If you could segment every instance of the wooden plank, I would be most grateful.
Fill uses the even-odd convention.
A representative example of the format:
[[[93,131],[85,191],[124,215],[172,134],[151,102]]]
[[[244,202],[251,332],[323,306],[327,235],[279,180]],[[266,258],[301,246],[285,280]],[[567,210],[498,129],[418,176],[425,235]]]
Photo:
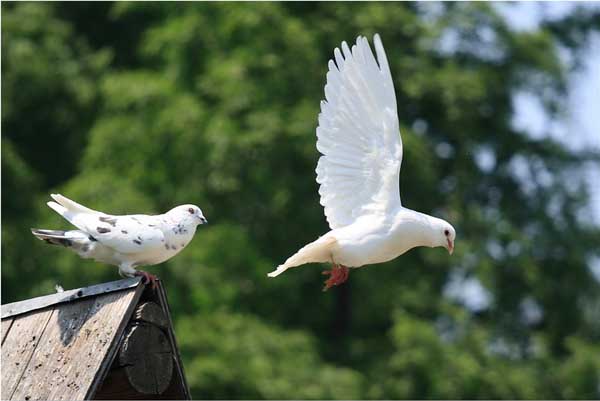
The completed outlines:
[[[167,389],[172,380],[173,374],[173,353],[167,335],[162,329],[152,324],[142,322],[128,326],[128,331],[120,348],[118,360],[120,365],[125,367],[126,373],[131,385],[140,393],[146,394],[150,397],[154,395],[161,394]]]
[[[132,315],[132,320],[136,321],[145,322],[155,325],[164,330],[168,329],[169,323],[163,310],[156,302],[149,301],[140,304],[136,309],[133,316]]]
[[[110,372],[95,395],[93,399],[100,400],[131,400],[135,399],[144,400],[150,399],[155,400],[180,400],[186,397],[180,384],[177,380],[172,380],[168,388],[162,394],[148,395],[137,392],[130,383],[125,372],[125,367],[114,367]]]
[[[169,324],[167,330],[172,348],[177,375],[180,381],[181,391],[184,395],[184,399],[188,400],[192,399],[188,384],[184,372],[174,332],[174,328],[171,317],[166,292],[161,282],[159,280],[157,290],[159,303],[163,310],[167,318]],[[172,382],[176,382],[178,380],[172,380]]]
[[[107,353],[91,383],[85,396],[85,399],[92,399],[97,390],[107,376],[119,350],[125,330],[143,293],[147,286],[141,283],[136,288],[131,301],[124,314],[121,322],[117,328],[111,344]]]
[[[90,385],[97,374],[112,344],[118,328],[137,291],[131,289],[110,293],[65,304],[57,305],[40,342],[13,394],[11,399],[32,399],[75,400],[84,399]]]
[[[58,304],[86,298],[91,296],[118,291],[138,286],[142,279],[141,277],[135,277],[116,281],[84,287],[21,301],[8,304],[2,305],[1,310],[1,318],[4,319],[8,317]]]
[[[0,325],[2,338],[1,343],[3,344],[5,340],[7,335],[9,332],[14,320],[13,318],[9,318],[1,321]]]
[[[20,382],[28,364],[32,358],[41,338],[50,319],[54,312],[51,308],[33,313],[20,316],[15,319],[1,348],[2,362],[1,388],[0,399],[6,400],[11,398],[16,388]]]

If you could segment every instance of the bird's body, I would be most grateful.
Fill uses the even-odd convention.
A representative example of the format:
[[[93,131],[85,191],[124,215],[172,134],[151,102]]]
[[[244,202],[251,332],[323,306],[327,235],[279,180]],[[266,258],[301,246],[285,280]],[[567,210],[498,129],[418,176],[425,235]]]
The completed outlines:
[[[434,246],[428,235],[428,229],[433,224],[432,217],[402,207],[391,219],[384,216],[375,217],[367,216],[359,218],[356,222],[350,225],[330,231],[328,235],[334,237],[339,245],[337,250],[332,254],[333,260],[337,263],[347,267],[359,267],[370,264],[384,263],[393,259],[418,246]]]
[[[374,36],[376,60],[365,38],[359,37],[351,50],[344,41],[341,52],[337,47],[334,52],[334,61],[330,60],[325,89],[326,101],[322,101],[317,132],[317,148],[322,154],[316,169],[320,196],[331,231],[301,249],[268,275],[274,278],[292,267],[308,263],[333,263],[333,268],[325,288],[342,283],[348,276],[348,268],[389,261],[418,246],[444,246],[452,253],[455,236],[454,228],[444,220],[402,207],[399,191],[399,175],[403,152],[398,120],[395,94],[387,59],[379,35]]]
[[[204,224],[206,220],[197,206],[191,205],[181,205],[161,215],[112,215],[93,210],[79,204],[61,195],[53,194],[52,198],[57,202],[49,202],[47,205],[79,229],[67,231],[32,229],[32,233],[40,239],[52,244],[65,246],[77,253],[80,257],[118,266],[120,275],[132,276],[137,274],[135,267],[159,264],[173,257],[189,244],[195,233],[198,224]]]
[[[383,263],[392,260],[417,246],[438,246],[431,232],[437,231],[437,226],[444,223],[440,219],[402,207],[391,219],[384,216],[363,216],[350,225],[331,230],[320,238],[304,247],[291,257],[274,272],[270,273],[271,277],[277,276],[288,268],[307,263],[325,263],[329,262],[351,268],[355,268],[371,264]]]

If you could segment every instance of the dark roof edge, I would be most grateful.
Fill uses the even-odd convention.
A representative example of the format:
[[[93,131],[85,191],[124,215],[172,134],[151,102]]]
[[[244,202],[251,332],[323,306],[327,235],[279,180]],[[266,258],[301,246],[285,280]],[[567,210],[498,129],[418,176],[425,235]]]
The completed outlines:
[[[126,310],[122,320],[112,338],[111,343],[103,360],[88,388],[86,393],[85,400],[93,399],[102,382],[106,379],[114,360],[117,356],[120,345],[123,340],[123,335],[130,320],[140,300],[140,298],[146,287],[142,284],[135,287],[135,292],[131,301]],[[158,281],[158,286],[159,288],[163,285]]]
[[[183,365],[175,336],[168,300],[165,289],[162,285],[159,285],[158,290],[158,297],[160,301],[161,306],[164,312],[167,317],[169,323],[168,330],[168,335],[172,345],[174,355],[175,367],[179,373],[184,391],[185,399],[192,400],[191,394],[183,368]]]
[[[53,305],[77,300],[96,295],[118,291],[135,287],[140,284],[142,277],[135,277],[121,280],[84,287],[56,293],[7,304],[1,306],[1,317],[2,319],[14,316]]]

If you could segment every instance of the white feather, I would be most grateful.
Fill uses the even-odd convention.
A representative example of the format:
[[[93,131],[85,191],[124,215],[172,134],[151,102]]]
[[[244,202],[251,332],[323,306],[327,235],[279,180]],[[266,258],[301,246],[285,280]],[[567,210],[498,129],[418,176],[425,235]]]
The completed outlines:
[[[128,275],[135,273],[134,266],[160,264],[178,253],[192,240],[198,224],[204,224],[206,220],[199,208],[193,205],[182,205],[160,215],[128,215],[116,216],[90,209],[59,194],[51,194],[53,200],[46,204],[79,229],[70,231],[42,230],[33,229],[32,231],[38,238],[54,244],[60,244],[70,248],[82,257],[120,266],[121,273]]]
[[[308,263],[329,262],[347,267],[355,267],[388,261],[417,246],[444,246],[452,253],[455,231],[446,221],[402,207],[399,191],[399,176],[403,153],[403,148],[400,135],[395,94],[387,58],[379,36],[374,36],[376,60],[365,37],[358,37],[351,51],[346,42],[334,50],[334,60],[329,60],[325,96],[318,119],[316,148],[322,153],[316,169],[320,197],[331,231],[299,250],[268,276],[275,277],[292,267]]]
[[[402,157],[402,145],[400,137],[393,84],[382,45],[377,35],[375,41],[379,64],[378,66],[366,39],[359,37],[351,53],[346,42],[342,43],[343,56],[337,48],[334,52],[336,63],[330,60],[325,93],[327,101],[322,103],[317,132],[317,148],[322,154],[317,166],[317,181],[320,185],[319,192],[326,216],[331,228],[336,229],[350,224],[366,213],[391,213],[401,206],[399,191],[399,174]]]

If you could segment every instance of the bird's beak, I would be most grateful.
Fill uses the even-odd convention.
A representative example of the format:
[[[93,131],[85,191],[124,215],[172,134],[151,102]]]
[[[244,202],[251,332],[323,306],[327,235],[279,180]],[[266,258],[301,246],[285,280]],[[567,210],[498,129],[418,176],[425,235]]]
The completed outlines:
[[[454,248],[454,242],[448,238],[447,239],[447,249],[450,255],[452,255]]]
[[[208,222],[206,218],[204,217],[200,217],[200,224],[207,224]]]

